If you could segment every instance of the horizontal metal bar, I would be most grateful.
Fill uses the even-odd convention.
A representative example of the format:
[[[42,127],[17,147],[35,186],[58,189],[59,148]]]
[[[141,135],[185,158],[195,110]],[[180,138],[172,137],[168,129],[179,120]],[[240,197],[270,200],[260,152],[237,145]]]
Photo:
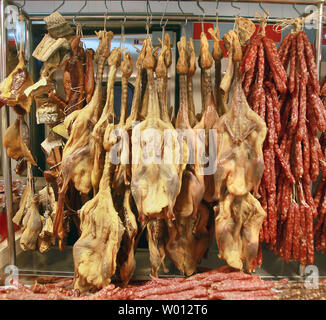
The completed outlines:
[[[317,5],[321,3],[324,3],[324,0],[235,0],[232,2],[244,3],[257,3],[286,4],[300,4],[313,5]],[[216,0],[200,0],[200,2],[216,2]],[[221,0],[218,2],[231,2],[233,1],[231,0]],[[183,0],[180,2],[191,2],[194,0]],[[127,1],[139,1],[137,0],[124,0]],[[156,1],[158,0],[150,0],[150,2]],[[173,1],[179,1],[177,0],[170,0]],[[111,0],[114,1],[119,1],[117,0]]]
[[[104,15],[94,14],[81,14],[75,19],[79,22],[92,20],[93,21],[100,21],[104,20]],[[177,22],[181,23],[185,21],[185,17],[182,15],[173,15],[165,14],[164,18],[168,19],[168,24],[173,22]],[[139,14],[135,15],[126,15],[127,22],[128,24],[128,20],[133,22],[137,21],[142,24],[145,24],[145,20],[139,21],[139,20],[147,17],[147,14]],[[29,21],[42,21],[48,14],[39,13],[35,14],[29,14]],[[219,14],[218,19],[219,22],[234,22],[237,17],[221,16]],[[187,21],[198,22],[202,20],[202,15],[191,15],[187,17]],[[113,21],[117,21],[124,20],[125,16],[123,15],[109,15],[109,22]],[[277,23],[282,21],[287,18],[278,19],[280,18],[268,18],[267,21],[269,23]],[[208,21],[216,22],[216,16],[207,16],[207,14],[204,18],[204,22],[210,22]],[[68,14],[61,14],[67,21],[73,21],[74,15]],[[152,17],[152,21],[160,21],[162,16],[153,14]],[[251,20],[255,22],[261,21],[258,18],[250,17]]]
[[[260,3],[289,4],[299,4],[314,5],[318,5],[319,3],[323,3],[326,1],[322,0],[235,0],[232,2],[244,3]],[[216,2],[216,0],[200,0],[200,2]],[[192,0],[181,0],[181,2],[195,2]],[[220,2],[231,2],[233,1],[231,0],[220,0]],[[123,0],[126,2],[138,1],[140,0]],[[156,2],[159,0],[148,0],[151,2]],[[27,0],[30,1],[39,1],[37,0]],[[72,1],[81,1],[79,0],[69,0]],[[120,0],[110,0],[113,1],[122,1]],[[169,0],[172,1],[179,1],[177,0]]]

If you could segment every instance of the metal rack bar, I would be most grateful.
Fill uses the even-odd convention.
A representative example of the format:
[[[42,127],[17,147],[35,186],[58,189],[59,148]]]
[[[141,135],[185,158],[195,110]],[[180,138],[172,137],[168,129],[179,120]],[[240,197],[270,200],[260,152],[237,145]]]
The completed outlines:
[[[104,15],[94,14],[82,14],[78,16],[78,21],[86,21],[90,20],[94,21],[100,21],[104,20]],[[148,15],[144,14],[130,15],[127,14],[126,17],[128,21],[126,23],[133,21],[138,21],[142,24],[146,24],[143,19]],[[165,16],[168,20],[168,23],[176,22],[180,22],[184,23],[185,19],[183,15],[173,15],[165,14]],[[33,22],[41,21],[49,14],[29,14],[29,20]],[[219,22],[235,22],[235,17],[223,16],[219,16]],[[198,22],[202,15],[187,15],[188,22]],[[110,21],[119,21],[124,20],[125,16],[120,15],[110,14]],[[205,15],[204,22],[216,22],[216,16],[211,16]],[[68,21],[72,21],[75,15],[60,13]],[[267,21],[269,23],[277,23],[281,21],[281,19],[273,18],[268,18]],[[156,21],[160,22],[162,16],[153,14],[152,17],[152,21]],[[250,20],[256,22],[260,22],[260,20],[250,16]]]
[[[316,59],[317,73],[319,80],[320,78],[321,58],[323,57],[321,56],[322,50],[322,38],[323,20],[323,16],[324,2],[323,2],[318,5],[318,17],[316,35]]]
[[[321,3],[324,3],[324,0],[235,0],[232,2],[245,3],[260,3],[281,4],[298,4],[313,5],[317,5]],[[216,0],[200,0],[200,2],[216,2]],[[194,0],[182,0],[182,2],[194,2]],[[231,2],[231,0],[220,0],[220,2]],[[140,1],[138,0],[124,0],[129,2],[136,1]],[[158,0],[148,0],[151,2],[158,2]],[[39,1],[37,0],[27,0],[30,1]],[[81,1],[79,0],[69,0],[72,1]],[[113,1],[122,1],[120,0],[110,0]],[[169,0],[172,1],[179,1],[177,0]]]
[[[5,147],[2,150],[2,165],[5,187],[5,194],[6,214],[8,235],[7,239],[9,252],[9,264],[13,265],[17,264],[16,263],[15,236],[13,222],[12,223],[13,211],[12,181],[11,161],[6,152]],[[5,14],[6,0],[0,0],[0,9],[1,13],[0,20],[0,43],[2,44],[0,49],[1,54],[0,81],[3,81],[6,77],[6,64],[5,62],[7,58],[7,39],[6,35]],[[2,138],[10,122],[9,119],[9,106],[4,106],[1,111],[1,124]]]

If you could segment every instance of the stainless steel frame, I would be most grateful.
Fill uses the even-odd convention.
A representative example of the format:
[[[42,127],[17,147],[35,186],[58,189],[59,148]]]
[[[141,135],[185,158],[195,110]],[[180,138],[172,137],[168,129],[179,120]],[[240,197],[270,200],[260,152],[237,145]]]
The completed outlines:
[[[17,264],[16,263],[15,236],[13,222],[12,224],[13,208],[12,183],[12,179],[11,162],[7,155],[6,151],[3,148],[2,153],[2,166],[5,185],[5,192],[6,212],[8,235],[7,239],[9,251],[9,264],[13,265]],[[4,62],[7,60],[7,41],[6,34],[5,17],[5,13],[6,1],[0,0],[0,9],[1,13],[0,20],[0,39],[1,61]],[[4,106],[1,111],[1,122],[2,138],[10,122],[9,115],[9,106]],[[0,63],[0,81],[4,80],[6,76],[6,63]]]
[[[9,264],[16,265],[15,237],[12,219],[13,214],[12,183],[12,179],[11,162],[4,150],[2,153],[2,164],[5,183],[6,209],[8,232]],[[321,52],[323,17],[323,11],[325,0],[261,0],[237,0],[237,2],[255,3],[292,4],[298,4],[315,5],[318,9],[318,17],[316,37],[316,62],[318,71],[320,71]],[[5,14],[4,10],[9,1],[5,0],[0,0],[0,43],[1,61],[6,61],[7,53],[7,48],[5,20]],[[1,111],[2,116],[1,120],[2,136],[9,125],[9,109],[7,105]],[[104,21],[104,15],[79,14],[78,20],[83,21]],[[185,19],[183,15],[173,15],[165,14],[165,18],[168,19],[168,23],[183,23]],[[44,14],[30,14],[24,13],[30,22],[37,21],[41,21],[50,13]],[[143,21],[139,23],[144,24],[145,13],[135,15],[127,15],[127,21]],[[6,77],[6,63],[0,63],[0,82]],[[120,21],[124,19],[125,15],[110,15],[110,21]],[[203,17],[199,15],[187,15],[188,21],[198,21]],[[219,16],[219,22],[233,22],[235,18]],[[217,17],[213,16],[205,16],[204,21],[215,21]],[[157,15],[153,14],[152,21],[160,21],[162,15]],[[269,18],[268,22],[273,23],[277,23],[280,19]],[[68,20],[73,20],[74,15],[62,15]],[[232,2],[229,0],[219,0],[222,2]],[[204,0],[208,2],[216,0]]]

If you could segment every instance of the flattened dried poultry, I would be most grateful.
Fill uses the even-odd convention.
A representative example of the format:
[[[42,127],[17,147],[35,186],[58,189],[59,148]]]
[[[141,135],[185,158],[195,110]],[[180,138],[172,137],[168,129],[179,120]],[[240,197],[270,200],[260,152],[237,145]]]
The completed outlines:
[[[209,243],[209,233],[207,229],[209,222],[209,213],[207,208],[201,204],[204,194],[205,186],[202,165],[198,163],[198,159],[195,158],[194,164],[189,164],[183,174],[182,185],[181,190],[177,198],[174,210],[176,220],[167,223],[169,235],[166,241],[166,251],[167,255],[177,267],[182,274],[190,275],[196,271],[197,265],[207,251]],[[179,129],[187,130],[187,137],[191,144],[193,150],[196,154],[195,133],[191,128],[188,114],[187,83],[188,64],[186,52],[186,38],[182,36],[180,42],[178,42],[179,58],[177,65],[177,70],[179,74],[180,84],[180,105],[176,121],[176,128]],[[202,231],[197,227],[202,224]]]
[[[15,159],[15,160],[24,159],[29,163],[35,166],[37,165],[33,157],[24,140],[24,127],[25,122],[23,116],[18,116],[14,122],[7,128],[3,140],[3,146],[7,149],[7,153],[8,157]]]
[[[160,118],[159,103],[153,76],[154,60],[152,53],[151,40],[149,37],[147,41],[146,53],[143,64],[147,71],[149,87],[149,98],[148,113],[146,119],[134,127],[132,138],[132,152],[133,160],[132,170],[131,191],[136,203],[139,214],[139,220],[143,221],[146,216],[150,218],[157,217],[166,217],[170,219],[174,216],[173,212],[173,208],[177,196],[181,188],[181,184],[182,174],[185,167],[185,159],[187,155],[180,155],[179,144],[177,140],[177,133],[171,123],[163,122]],[[163,154],[171,156],[172,163],[155,163],[156,153],[158,150],[164,152],[157,156],[162,160]],[[170,129],[170,142],[163,144],[164,133],[166,129]],[[187,149],[185,145],[182,151],[187,153]],[[175,164],[176,161],[183,162],[180,164]]]
[[[27,165],[27,177],[26,186],[23,194],[20,200],[19,207],[18,211],[17,211],[12,220],[17,226],[20,226],[23,218],[31,206],[32,200],[34,195],[33,190],[33,185],[31,168],[31,164],[29,162]]]
[[[82,292],[101,288],[107,286],[111,281],[111,277],[115,274],[117,263],[117,256],[124,231],[123,224],[115,208],[111,191],[111,161],[107,152],[103,173],[100,184],[99,191],[94,198],[85,203],[80,212],[81,226],[80,224],[81,235],[73,247],[73,253],[75,273],[74,278],[74,288],[78,289]]]
[[[121,64],[122,81],[121,96],[121,103],[120,120],[118,124],[111,123],[106,127],[103,144],[107,153],[111,152],[111,148],[120,142],[121,146],[120,153],[116,155],[121,157],[121,163],[117,163],[113,168],[112,186],[113,196],[117,210],[124,227],[124,232],[122,238],[120,248],[117,257],[117,263],[120,275],[120,278],[125,285],[129,282],[134,272],[136,263],[134,255],[138,230],[136,218],[132,210],[132,202],[129,177],[130,168],[129,161],[129,138],[124,135],[129,128],[125,124],[127,113],[128,83],[128,79],[132,73],[132,63],[131,56],[128,52],[124,52]],[[138,95],[139,90],[138,89],[135,95]],[[140,78],[137,79],[139,84]],[[135,108],[135,103],[132,107]],[[113,108],[111,113],[114,113]]]
[[[33,85],[33,80],[26,67],[23,48],[20,48],[19,55],[19,60],[18,64],[8,77],[4,79],[2,83],[0,83],[0,108],[4,105],[8,105],[14,108],[15,112],[21,115],[23,115],[30,112],[30,108],[32,103],[32,96],[27,97],[24,92],[27,88]]]
[[[242,196],[235,196],[230,193],[220,199],[218,213],[215,220],[215,227],[216,239],[219,250],[219,259],[225,259],[229,266],[238,269],[242,269],[244,260],[246,263],[246,267],[249,272],[252,271],[252,262],[257,255],[259,242],[259,232],[266,214],[264,210],[261,206],[258,200],[254,198],[250,192]]]
[[[64,71],[63,79],[63,83],[65,94],[65,101],[62,100],[54,91],[49,94],[51,98],[63,111],[65,115],[70,115],[73,111],[81,109],[83,106],[83,102],[85,99],[85,91],[84,87],[85,83],[84,76],[84,67],[85,53],[81,45],[80,38],[82,37],[79,35],[74,36],[70,41],[71,51],[71,57],[70,57],[62,62],[61,66]],[[88,93],[88,99],[89,97],[89,91]]]
[[[258,190],[264,170],[262,147],[266,136],[267,130],[265,123],[258,115],[249,108],[238,77],[237,77],[230,107],[227,113],[220,118],[218,125],[218,140],[217,157],[218,163],[216,184],[219,197],[219,205],[216,209],[215,231],[219,252],[219,257],[225,259],[231,267],[242,269],[242,261],[245,260],[248,271],[252,270],[251,263],[258,253],[259,232],[266,214],[259,203],[250,192],[254,190],[254,196],[258,195]]]
[[[86,54],[86,58],[85,77],[85,87],[86,103],[89,103],[91,99],[94,92],[95,86],[94,72],[93,61],[94,53],[95,53],[93,49],[87,49],[85,53]]]
[[[138,227],[137,223],[136,218],[132,210],[131,200],[131,192],[129,187],[125,190],[123,205],[120,211],[119,215],[124,227],[124,232],[121,241],[121,243],[117,258],[117,263],[119,270],[120,278],[125,285],[129,282],[135,270],[136,266],[135,256],[134,255],[136,247],[136,237],[138,233]]]
[[[62,225],[64,208],[64,200],[69,181],[72,180],[76,189],[82,193],[87,194],[92,189],[91,175],[93,164],[90,142],[92,138],[91,133],[95,124],[99,118],[101,110],[102,90],[102,81],[104,65],[105,61],[110,53],[110,43],[114,33],[110,32],[100,31],[97,35],[100,40],[100,43],[96,55],[98,65],[95,91],[89,104],[80,110],[76,110],[65,119],[65,125],[67,129],[70,127],[70,135],[63,151],[63,155],[61,168],[62,186],[59,193],[58,204],[54,224],[54,233],[62,241],[65,236]]]
[[[42,222],[41,217],[38,210],[38,197],[39,196],[35,195],[31,203],[30,207],[23,218],[22,227],[23,232],[20,241],[20,245],[23,251],[31,250],[36,250],[38,236],[42,229]]]
[[[264,170],[264,164],[262,150],[262,145],[265,139],[267,131],[265,122],[253,111],[249,107],[238,79],[236,79],[235,87],[230,107],[227,113],[220,118],[217,128],[218,136],[217,159],[218,163],[216,179],[217,191],[219,196],[223,194],[225,188],[234,195],[242,196],[254,189],[254,195],[258,195],[258,189]]]

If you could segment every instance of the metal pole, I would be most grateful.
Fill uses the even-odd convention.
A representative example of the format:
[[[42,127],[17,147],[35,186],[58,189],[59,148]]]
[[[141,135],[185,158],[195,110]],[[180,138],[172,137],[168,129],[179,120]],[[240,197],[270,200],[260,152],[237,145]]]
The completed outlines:
[[[323,19],[323,12],[324,4],[323,2],[319,4],[318,5],[318,17],[316,35],[316,50],[315,48],[316,54],[316,59],[317,73],[319,79],[320,77],[321,61],[322,55],[321,57],[322,49],[322,39]]]
[[[94,14],[86,14],[78,16],[78,20],[83,22],[90,21],[95,22],[104,20],[104,15]],[[126,25],[129,22],[139,22],[139,24],[144,24],[144,17],[148,16],[145,14],[138,14],[136,15],[126,15],[127,20]],[[184,23],[184,16],[178,16],[174,14],[172,15],[166,14],[165,16],[169,21],[169,23]],[[42,21],[49,14],[41,13],[31,14],[28,17],[31,22]],[[115,22],[120,25],[125,16],[120,15],[116,15],[110,14],[110,21]],[[203,17],[200,15],[188,15],[187,18],[188,22],[198,22]],[[228,22],[233,23],[236,18],[234,17],[222,16],[218,17],[219,22]],[[216,22],[216,15],[212,16],[206,15],[205,16],[204,22]],[[272,24],[282,22],[284,18],[283,19],[275,18],[268,18],[267,22]],[[62,16],[68,21],[72,21],[74,16],[70,14],[66,14],[62,13]],[[152,21],[156,21],[159,23],[161,19],[161,15],[155,16],[153,13]],[[249,16],[250,20],[254,22],[260,22],[260,19]]]
[[[233,0],[235,1],[239,3],[261,3],[280,4],[296,4],[313,5],[317,5],[324,0]],[[216,2],[216,0],[200,0],[200,2]],[[182,0],[182,2],[194,2],[194,0]],[[220,2],[231,2],[232,0],[220,0]],[[128,2],[138,1],[140,0],[127,0]],[[159,1],[157,0],[150,0],[150,2]],[[38,1],[36,0],[28,0],[31,1]],[[115,1],[122,1],[120,0],[112,0]],[[176,0],[170,0],[173,1],[178,1]]]
[[[12,219],[13,215],[13,208],[12,185],[12,178],[11,163],[10,159],[7,155],[6,150],[2,147],[2,167],[4,179],[5,189],[6,216],[7,222],[8,236],[7,240],[9,252],[9,264],[16,265],[15,235]],[[7,42],[5,20],[5,14],[6,0],[0,0],[0,25],[1,23],[0,32],[1,54],[0,81],[4,80],[6,76],[7,47]],[[9,106],[4,106],[1,110],[1,124],[2,138],[9,124]]]

